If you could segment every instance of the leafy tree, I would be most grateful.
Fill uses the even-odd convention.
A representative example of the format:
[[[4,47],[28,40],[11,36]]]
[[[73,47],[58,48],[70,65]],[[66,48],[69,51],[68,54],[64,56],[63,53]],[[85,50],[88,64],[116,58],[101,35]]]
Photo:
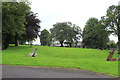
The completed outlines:
[[[66,22],[61,22],[63,23],[58,23],[54,24],[52,29],[50,29],[52,37],[53,40],[57,41],[57,39],[60,43],[62,48],[63,46],[63,44],[66,39],[67,33],[69,28],[70,28],[67,24]]]
[[[90,18],[86,23],[86,24],[83,30],[83,34],[82,38],[83,36],[83,41],[82,42],[84,46],[91,47],[92,46],[93,48],[93,42],[96,40],[93,39],[94,31],[93,33],[94,27],[97,23],[98,25],[98,19],[94,18]]]
[[[95,46],[99,48],[106,48],[107,46],[108,40],[109,42],[109,38],[108,35],[109,37],[109,32],[105,30],[105,26],[103,25],[99,22],[99,23],[95,25],[94,29],[94,33],[96,34],[93,35],[95,40],[96,40],[94,43]]]
[[[72,24],[71,22],[68,22],[68,23],[70,27],[67,33],[68,34],[66,38],[67,43],[67,45],[68,43],[71,48],[72,44],[77,44],[80,39],[82,34],[81,33],[81,28],[80,27],[75,25],[76,24]]]
[[[20,42],[23,43],[27,41],[30,42],[39,36],[40,28],[39,22],[40,23],[41,22],[37,17],[36,15],[38,14],[36,14],[31,11],[30,12],[26,14],[25,18],[26,18],[25,28],[25,32],[26,33],[22,34],[22,40],[21,38]],[[32,43],[31,42],[31,44],[32,44]]]
[[[25,2],[19,2],[21,3],[15,2],[3,2],[2,5],[2,25],[3,23],[2,28],[2,34],[3,32],[2,36],[3,35],[2,39],[3,41],[2,40],[3,48],[7,48],[10,40],[10,36],[14,36],[15,38],[15,43],[17,47],[17,42],[18,36],[19,36],[24,33],[25,27],[24,22],[25,24],[25,14],[29,12],[30,10],[29,4]]]
[[[50,46],[51,36],[50,38],[50,34],[45,28],[42,32],[41,30],[40,39],[41,45],[46,46]]]
[[[106,26],[106,30],[109,31],[114,35],[118,36],[118,45],[119,51],[118,51],[120,55],[120,7],[118,4],[117,6],[113,5],[108,8],[106,16],[103,16],[102,19],[103,24]]]
[[[77,40],[78,40],[79,35],[78,37],[77,34],[78,36],[80,31],[81,31],[80,27],[76,26],[77,25],[70,23],[72,22],[62,22],[60,23],[61,22],[54,24],[52,29],[50,29],[52,37],[53,40],[61,42],[60,43],[62,48],[64,41],[65,41],[70,44],[70,47],[74,41]]]
[[[107,45],[107,41],[109,40],[108,36],[108,32],[105,30],[105,26],[101,24],[98,20],[99,19],[94,18],[90,18],[87,22],[84,28],[83,33],[83,42],[82,40],[83,45],[89,47],[94,48],[98,48],[96,47],[101,48],[105,48]]]
[[[75,36],[73,38],[75,44],[77,47],[77,44],[80,39],[81,37],[82,39],[82,31],[80,27],[75,25],[76,24],[73,24],[73,28]]]

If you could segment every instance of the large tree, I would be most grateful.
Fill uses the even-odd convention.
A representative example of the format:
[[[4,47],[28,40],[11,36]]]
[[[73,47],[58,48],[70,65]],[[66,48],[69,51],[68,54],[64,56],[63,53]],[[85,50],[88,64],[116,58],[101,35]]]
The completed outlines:
[[[52,37],[52,39],[60,42],[62,48],[64,42],[67,41],[67,44],[68,42],[70,46],[71,46],[73,42],[79,39],[80,38],[78,38],[81,31],[80,27],[75,25],[75,24],[70,23],[72,22],[62,22],[60,23],[61,22],[54,24],[52,29],[50,29]]]
[[[82,35],[81,32],[82,32],[80,27],[78,26],[75,25],[77,24],[73,24],[70,22],[68,22],[68,25],[71,27],[67,30],[67,32],[68,30],[66,39],[67,45],[68,43],[71,48],[73,44],[76,44],[77,46],[77,44],[80,39]]]
[[[52,29],[50,29],[52,37],[53,40],[57,41],[57,39],[60,43],[62,48],[63,46],[63,44],[66,39],[67,33],[69,28],[70,28],[67,24],[66,22],[60,22],[62,23],[58,23],[54,24]]]
[[[18,36],[19,36],[24,33],[25,27],[24,23],[26,22],[25,16],[27,12],[28,13],[30,10],[30,8],[29,3],[25,2],[19,2],[21,3],[15,2],[3,2],[2,5],[2,34],[3,32],[2,40],[3,48],[7,48],[10,40],[10,37],[13,36],[15,37],[15,40],[14,40],[17,47],[17,42]]]
[[[48,30],[45,29],[41,31],[40,38],[41,45],[46,46],[50,46],[50,43],[51,39],[50,34]]]
[[[97,23],[98,25],[98,19],[94,18],[90,18],[86,23],[86,24],[83,30],[83,37],[82,35],[83,41],[82,42],[84,46],[91,47],[95,46],[93,44],[95,40],[93,39],[94,31],[93,33],[94,29],[94,27]]]
[[[120,7],[118,4],[117,6],[113,5],[108,8],[106,16],[103,16],[102,19],[103,24],[106,26],[106,30],[111,32],[113,35],[117,35],[118,37],[118,45],[119,51],[118,51],[120,55]]]
[[[105,48],[107,45],[108,37],[108,33],[105,29],[105,26],[101,24],[102,23],[97,20],[99,19],[94,18],[90,18],[87,22],[84,28],[83,32],[83,36],[81,37],[83,37],[83,41],[82,42],[84,46],[94,48]]]
[[[25,33],[22,34],[22,40],[21,38],[20,42],[23,43],[27,41],[30,42],[39,36],[40,28],[40,22],[41,22],[37,17],[36,15],[38,15],[31,11],[30,12],[26,14],[25,19],[26,17],[26,23],[24,23],[25,25]]]

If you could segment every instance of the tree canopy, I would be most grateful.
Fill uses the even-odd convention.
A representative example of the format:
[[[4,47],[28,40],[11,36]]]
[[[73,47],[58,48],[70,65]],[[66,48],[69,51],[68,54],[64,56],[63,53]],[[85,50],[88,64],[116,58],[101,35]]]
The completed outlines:
[[[25,33],[22,34],[22,36],[21,43],[23,40],[23,42],[35,40],[33,39],[36,38],[39,36],[40,28],[40,22],[41,22],[37,17],[36,15],[38,15],[31,11],[30,12],[26,14],[25,19],[26,17],[26,23],[24,23],[25,25]]]
[[[106,30],[110,32],[114,35],[118,36],[118,40],[119,52],[120,55],[120,5],[113,5],[108,8],[106,16],[103,16],[102,19],[102,23],[106,26]]]
[[[25,29],[25,27],[24,23],[26,22],[25,15],[30,11],[30,7],[28,3],[23,2],[17,3],[19,2],[3,2],[2,5],[2,36],[3,34],[2,39],[3,48],[7,48],[10,40],[12,36],[18,36],[24,33]],[[16,37],[15,38],[16,40]]]
[[[83,32],[83,36],[81,37],[83,37],[83,41],[82,41],[84,46],[94,48],[105,48],[107,45],[108,40],[109,40],[108,36],[108,32],[105,30],[105,26],[101,24],[98,20],[99,19],[94,18],[90,18],[87,22],[84,28]]]
[[[71,43],[72,44],[74,40],[78,40],[78,37],[80,37],[81,33],[80,35],[81,30],[79,26],[76,26],[74,23],[74,25],[70,22],[62,22],[60,23],[61,22],[54,24],[52,29],[50,29],[52,37],[53,40],[61,42],[60,43],[62,47],[65,40],[66,41],[70,44],[71,47]],[[78,34],[79,36],[77,36]]]
[[[37,37],[39,35],[40,29],[40,25],[38,24],[42,21],[39,20],[34,12],[30,11],[31,7],[30,9],[30,4],[27,0],[27,2],[3,2],[2,5],[2,31],[3,34],[2,39],[2,44],[4,49],[7,48],[9,43],[15,43],[15,46],[18,46],[18,39],[21,42],[30,41]]]
[[[51,38],[50,34],[48,30],[45,29],[41,31],[40,38],[41,45],[46,46],[50,46]]]

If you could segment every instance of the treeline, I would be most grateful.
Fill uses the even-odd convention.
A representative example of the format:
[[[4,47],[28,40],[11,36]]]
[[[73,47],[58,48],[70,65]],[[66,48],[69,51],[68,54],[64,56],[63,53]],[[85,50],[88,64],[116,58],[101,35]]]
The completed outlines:
[[[41,21],[37,18],[36,13],[35,13],[29,10],[31,9],[30,7],[30,3],[28,2],[3,2],[2,5],[2,49],[6,49],[9,45],[9,44],[14,43],[16,47],[17,45],[18,47],[18,41],[20,44],[24,44],[26,41],[30,41],[34,40],[35,37],[36,39],[40,30],[40,28],[39,24]]]
[[[117,47],[116,43],[112,42],[109,39],[109,35],[112,34],[108,31],[107,31],[105,26],[100,23],[97,18],[90,18],[87,22],[83,30],[83,32],[80,27],[75,25],[70,22],[59,22],[53,25],[53,29],[52,27],[49,31],[45,29],[41,31],[40,40],[42,46],[59,46],[64,47],[62,46],[67,47],[81,47],[92,48],[97,49],[97,48],[101,49],[110,48],[117,48]],[[82,39],[82,42],[79,40]]]
[[[55,24],[54,23],[53,28],[50,29],[50,34],[45,28],[42,32],[41,30],[41,34],[40,37],[41,45],[45,46],[43,45],[48,45],[49,46],[52,42],[59,41],[61,45],[61,47],[65,46],[63,45],[64,43],[69,45],[71,48],[73,44],[77,44],[81,37],[82,37],[82,32],[81,34],[82,31],[80,27],[75,25],[75,24],[70,23],[72,22],[59,22]]]
[[[39,25],[41,21],[37,18],[37,14],[31,11],[30,10],[30,3],[28,2],[3,2],[2,5],[2,49],[6,49],[9,45],[9,44],[14,43],[16,47],[17,45],[18,47],[18,43],[21,44],[25,44],[27,40],[27,42],[31,42],[32,45],[32,41],[39,36],[40,37],[41,45],[46,46],[50,46],[52,42],[58,41],[59,42],[61,47],[63,47],[65,43],[66,44],[70,47],[75,46],[79,43],[80,39],[82,39],[82,45],[83,47],[94,48],[105,48],[110,47],[109,40],[109,35],[112,34],[118,36],[118,42],[119,54],[120,52],[120,12],[120,6],[116,5],[118,6],[113,5],[108,8],[106,12],[107,12],[105,16],[102,16],[100,20],[97,20],[99,19],[93,17],[89,19],[88,20],[86,23],[84,28],[83,31],[82,31],[80,27],[75,24],[74,24],[71,22],[58,22],[55,24],[53,24],[53,28],[51,28],[48,32],[46,29],[42,31],[41,30],[41,34],[39,34],[40,30],[40,25]]]
[[[105,16],[102,16],[100,20],[97,20],[99,19],[93,17],[89,19],[86,23],[85,28],[84,26],[83,32],[78,25],[77,27],[76,25],[71,23],[72,22],[59,22],[53,25],[53,28],[50,29],[50,34],[47,30],[43,30],[41,33],[40,37],[41,43],[43,46],[47,45],[49,46],[51,42],[58,41],[61,45],[62,47],[63,45],[63,43],[68,44],[69,44],[70,48],[73,44],[77,44],[79,41],[81,37],[82,39],[82,45],[83,47],[92,48],[101,48],[99,49],[106,48],[116,48],[118,45],[119,51],[120,54],[120,13],[119,15],[120,11],[120,6],[116,5],[118,6],[113,5],[109,7],[106,12],[107,12]],[[118,36],[118,42],[117,44],[109,42],[109,38],[110,34],[112,34]],[[46,35],[45,39],[44,36],[44,35]],[[47,34],[44,33],[46,32]]]

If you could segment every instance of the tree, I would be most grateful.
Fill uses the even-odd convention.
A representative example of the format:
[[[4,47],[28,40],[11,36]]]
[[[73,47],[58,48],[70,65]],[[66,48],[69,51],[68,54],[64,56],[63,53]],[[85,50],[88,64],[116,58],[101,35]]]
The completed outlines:
[[[118,36],[118,45],[119,51],[118,52],[120,55],[120,7],[118,4],[117,6],[113,5],[108,8],[106,16],[103,16],[102,19],[103,24],[106,26],[106,30],[110,32],[114,35]]]
[[[75,25],[76,24],[73,24],[73,28],[75,36],[73,38],[75,44],[77,47],[78,40],[79,42],[81,37],[82,39],[82,31],[80,27]]]
[[[72,47],[72,44],[76,44],[77,46],[77,44],[80,39],[82,35],[81,32],[82,32],[80,27],[75,25],[75,24],[70,23],[72,22],[68,22],[68,24],[70,27],[68,30],[67,34],[68,34],[66,38],[67,44],[69,44],[70,47]]]
[[[94,47],[93,42],[96,40],[93,39],[94,31],[93,33],[94,27],[98,22],[98,19],[94,18],[90,18],[86,23],[86,24],[83,30],[83,37],[82,35],[83,41],[82,42],[84,46],[90,47]]]
[[[96,40],[94,43],[96,47],[100,48],[103,49],[101,48],[106,48],[107,46],[108,41],[109,43],[109,39],[108,35],[109,37],[109,32],[105,30],[105,26],[103,25],[99,22],[99,23],[95,25],[94,30],[95,34],[93,35],[95,40]]]
[[[40,38],[41,45],[46,46],[50,46],[50,40],[51,42],[50,36],[50,32],[49,34],[48,30],[44,29],[45,30],[41,31]]]
[[[107,45],[107,41],[109,40],[108,36],[108,32],[105,30],[105,26],[101,24],[98,20],[99,19],[94,18],[90,18],[87,22],[84,28],[83,33],[83,37],[82,35],[83,39],[83,42],[82,40],[83,45],[88,47],[95,48],[105,48]]]
[[[63,44],[66,39],[67,33],[69,31],[66,31],[70,28],[69,27],[66,22],[60,22],[62,23],[57,23],[52,26],[54,27],[50,29],[52,37],[53,40],[57,41],[57,39],[60,43],[62,48],[63,46]]]
[[[38,19],[36,15],[38,15],[31,11],[30,12],[26,14],[25,19],[26,17],[26,23],[24,23],[25,25],[25,33],[22,34],[22,40],[21,38],[20,42],[23,43],[27,41],[31,43],[32,45],[31,41],[32,43],[32,39],[33,40],[39,36],[40,29],[40,25],[39,25],[41,21]]]
[[[14,36],[15,38],[15,43],[17,47],[17,42],[18,36],[19,36],[24,33],[25,27],[24,23],[26,22],[25,19],[25,14],[29,12],[30,10],[30,8],[29,3],[25,2],[19,2],[21,3],[15,2],[3,2],[2,5],[2,25],[3,23],[2,28],[2,34],[3,32],[2,36],[3,34],[2,39],[3,48],[7,48],[10,40],[10,36]]]
[[[60,43],[62,48],[63,46],[64,41],[65,41],[70,44],[70,47],[74,41],[78,39],[79,35],[78,37],[79,33],[80,31],[81,33],[81,31],[80,27],[76,26],[77,25],[70,23],[72,22],[62,22],[60,23],[61,22],[54,24],[52,29],[50,29],[52,37],[53,40],[61,42]]]

